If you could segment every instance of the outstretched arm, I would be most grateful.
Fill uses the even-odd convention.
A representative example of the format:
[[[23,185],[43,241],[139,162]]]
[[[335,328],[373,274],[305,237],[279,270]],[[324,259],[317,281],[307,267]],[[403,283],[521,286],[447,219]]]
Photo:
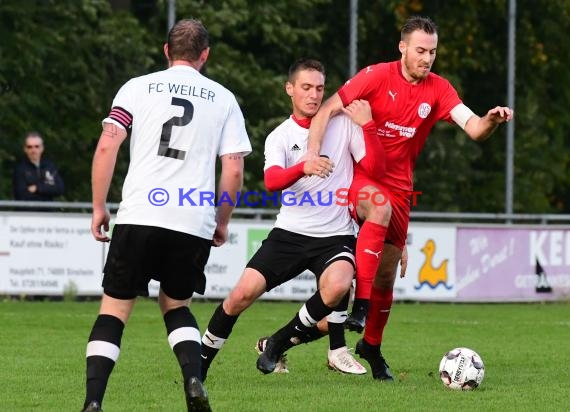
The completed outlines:
[[[319,156],[323,138],[326,128],[331,117],[332,117],[341,111],[343,107],[342,101],[338,93],[336,93],[328,98],[319,109],[316,115],[312,118],[309,133],[307,153],[306,158],[309,159],[314,158]]]
[[[498,106],[489,110],[485,116],[481,117],[474,114],[467,120],[464,129],[471,139],[478,141],[483,141],[490,137],[490,136],[500,124],[510,121],[513,118],[514,114],[513,110],[508,107]],[[453,110],[452,112],[452,118],[453,116]]]

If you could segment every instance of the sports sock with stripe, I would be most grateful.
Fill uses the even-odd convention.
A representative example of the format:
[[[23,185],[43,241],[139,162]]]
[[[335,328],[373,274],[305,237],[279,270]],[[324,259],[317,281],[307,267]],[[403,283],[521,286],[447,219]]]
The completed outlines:
[[[84,405],[85,408],[91,401],[97,401],[100,405],[102,403],[109,377],[119,356],[121,340],[124,328],[123,322],[119,319],[111,315],[100,314],[95,321],[88,341],[86,353],[86,395]]]
[[[208,370],[213,360],[231,333],[233,328],[239,317],[239,315],[228,315],[223,308],[223,302],[216,309],[209,322],[207,329],[202,337],[201,355],[202,359],[202,378],[205,379]]]
[[[347,317],[347,309],[350,295],[346,294],[341,301],[327,317],[329,336],[329,349],[334,350],[346,346],[346,343],[344,331],[344,322]]]
[[[306,302],[295,316],[289,323],[274,334],[273,337],[279,341],[284,342],[288,341],[292,338],[299,338],[308,333],[311,329],[315,327],[318,321],[332,312],[332,308],[325,305],[323,301],[319,290],[318,289],[312,297]]]
[[[189,381],[192,376],[202,380],[201,372],[200,343],[200,334],[196,320],[190,310],[187,306],[183,306],[166,312],[163,317],[167,332],[169,344],[177,359],[181,369],[185,384]]]

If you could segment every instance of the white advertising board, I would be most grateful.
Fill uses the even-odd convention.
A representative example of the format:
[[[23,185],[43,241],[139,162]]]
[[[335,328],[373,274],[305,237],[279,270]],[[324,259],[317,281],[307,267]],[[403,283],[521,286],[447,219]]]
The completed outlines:
[[[101,244],[94,241],[90,231],[91,217],[87,215],[51,214],[0,214],[0,293],[11,295],[62,295],[67,291],[87,295],[101,295],[101,281],[103,250]]]
[[[45,213],[1,213],[0,218],[0,294],[9,295],[32,295],[61,296],[67,293],[88,296],[92,295],[97,296],[102,294],[101,284],[103,267],[109,245],[94,241],[90,231],[91,215],[80,215]],[[227,243],[219,248],[212,248],[209,260],[205,270],[207,278],[207,285],[204,297],[215,299],[225,298],[231,289],[237,282],[247,262],[260,245],[272,228],[272,222],[258,222],[234,220],[229,226],[229,238]],[[315,276],[309,272],[305,272],[293,280],[263,295],[261,299],[288,300],[305,300],[313,294],[316,288]],[[159,284],[153,281],[149,285],[149,294],[154,297],[158,295]]]
[[[400,278],[400,266],[398,270],[394,293],[394,298],[398,300],[445,301],[452,301],[456,293],[455,267],[456,231],[456,226],[433,223],[411,223],[408,232],[407,246],[408,250],[408,265],[405,278]]]
[[[567,227],[557,228],[474,227],[440,223],[421,223],[411,222],[408,233],[408,265],[406,277],[396,279],[394,294],[396,300],[459,302],[564,300],[570,296],[570,232]],[[85,296],[101,296],[101,276],[109,244],[96,242],[90,232],[90,214],[2,212],[0,216],[0,295],[17,295],[63,296],[67,293]],[[224,299],[239,279],[248,261],[271,230],[273,222],[234,219],[229,226],[229,240],[221,248],[212,248],[205,271],[207,278],[205,298]],[[315,275],[307,271],[290,281],[263,295],[262,299],[304,301],[316,291]],[[149,288],[150,296],[158,296],[158,283],[152,281]]]

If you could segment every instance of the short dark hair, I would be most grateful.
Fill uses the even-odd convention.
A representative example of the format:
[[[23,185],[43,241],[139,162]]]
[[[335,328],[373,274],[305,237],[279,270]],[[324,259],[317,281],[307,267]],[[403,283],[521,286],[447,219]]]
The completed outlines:
[[[183,60],[193,62],[198,60],[202,51],[209,47],[209,34],[202,22],[195,19],[184,19],[177,22],[168,33],[168,56],[170,60]]]
[[[288,82],[293,83],[298,72],[304,70],[315,70],[321,73],[325,76],[325,69],[323,64],[319,61],[315,59],[311,58],[300,58],[293,63],[289,68],[288,75]]]
[[[35,131],[30,131],[26,133],[23,140],[24,145],[26,145],[28,137],[29,138],[40,138],[42,141],[43,143],[43,138],[41,134],[39,132]]]
[[[428,34],[437,34],[437,25],[428,17],[412,16],[407,19],[401,30],[401,40],[403,41],[407,40],[408,36],[415,31],[423,31]]]

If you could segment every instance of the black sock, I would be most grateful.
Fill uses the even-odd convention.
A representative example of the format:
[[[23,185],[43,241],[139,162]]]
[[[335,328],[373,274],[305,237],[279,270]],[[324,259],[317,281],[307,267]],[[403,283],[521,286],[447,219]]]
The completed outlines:
[[[313,296],[307,301],[295,316],[289,323],[274,334],[274,338],[283,343],[290,340],[292,338],[297,338],[301,341],[302,336],[306,335],[309,330],[315,327],[317,322],[331,313],[332,309],[324,304],[319,289]]]
[[[369,306],[369,299],[357,298],[355,298],[353,303],[352,310],[353,314],[355,312],[363,313],[365,317],[366,316]]]
[[[347,293],[336,307],[335,307],[333,312],[327,317],[329,334],[329,349],[334,350],[346,346],[346,343],[344,331],[344,322],[347,317],[347,311],[349,299],[349,295]]]
[[[119,356],[121,340],[124,328],[123,322],[119,319],[110,315],[99,315],[94,324],[88,340],[86,359],[86,395],[84,405],[85,408],[91,401],[97,401],[100,405],[102,403],[109,377]]]
[[[297,343],[308,343],[319,339],[325,336],[317,327],[313,327],[308,330],[303,336],[299,337],[299,342]]]
[[[192,376],[202,380],[201,373],[200,342],[200,332],[196,320],[188,307],[184,306],[168,311],[163,317],[167,332],[169,343],[177,359],[181,369],[185,384],[189,381]]]
[[[365,338],[362,339],[363,345],[363,347],[364,351],[373,354],[380,353],[381,351],[381,344],[375,345],[368,343]]]
[[[340,348],[346,346],[344,331],[344,323],[336,323],[328,322],[329,336],[329,349],[332,350]]]
[[[202,338],[202,345],[201,349],[202,361],[202,373],[204,380],[211,363],[231,333],[234,326],[238,319],[239,315],[234,316],[226,314],[223,308],[223,302],[216,309],[209,322],[208,327]]]

